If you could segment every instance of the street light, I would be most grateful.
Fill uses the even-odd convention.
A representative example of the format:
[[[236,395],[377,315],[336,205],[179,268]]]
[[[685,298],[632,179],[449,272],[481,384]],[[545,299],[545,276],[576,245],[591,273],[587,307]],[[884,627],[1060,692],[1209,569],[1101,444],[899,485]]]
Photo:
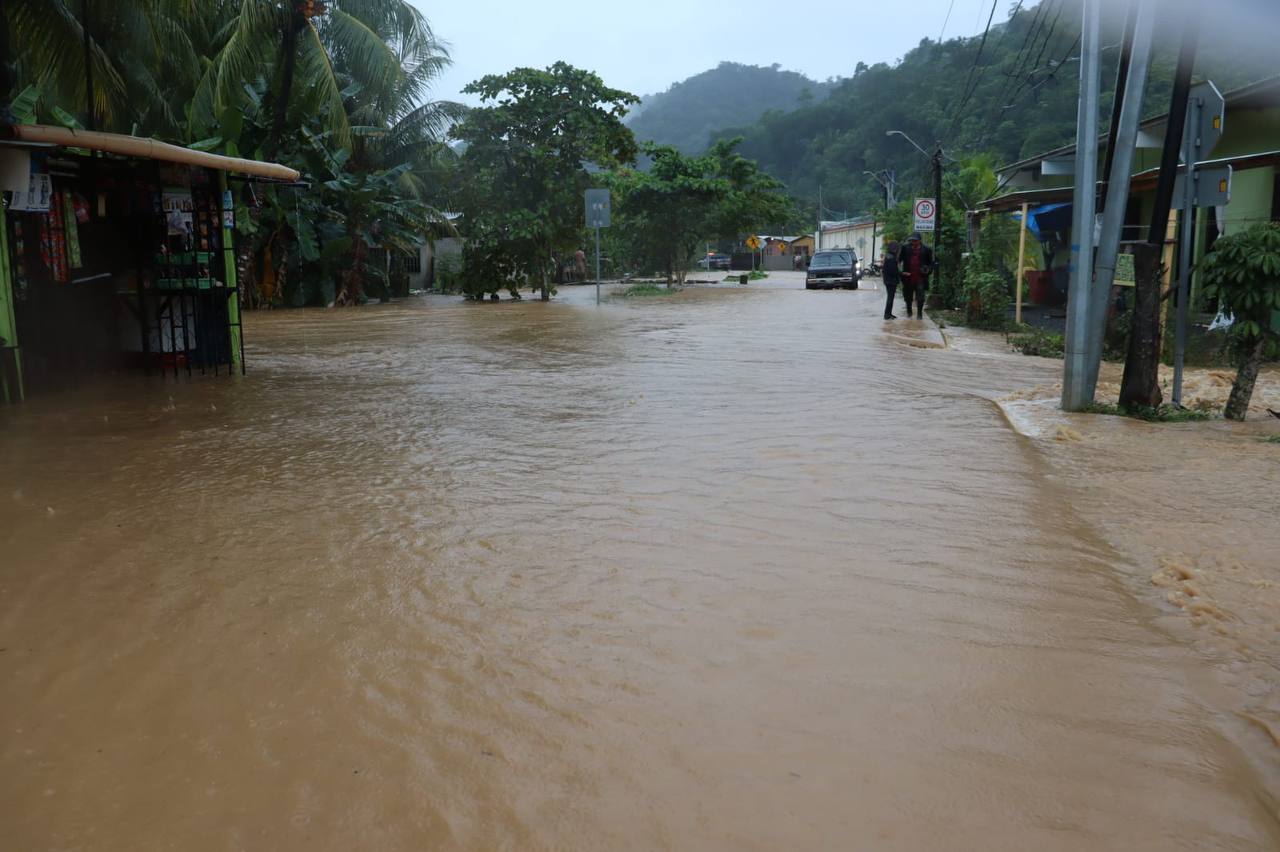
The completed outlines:
[[[931,158],[933,156],[919,145],[906,134],[904,132],[897,130],[886,131],[886,136],[900,136],[905,139],[917,149],[923,155],[927,158]]]
[[[888,130],[886,136],[900,136],[905,139],[923,155],[931,160],[934,180],[934,221],[933,240],[934,264],[940,281],[941,277],[940,235],[942,219],[942,201],[943,154],[940,143],[936,146],[933,155],[929,153],[902,131],[896,130]]]

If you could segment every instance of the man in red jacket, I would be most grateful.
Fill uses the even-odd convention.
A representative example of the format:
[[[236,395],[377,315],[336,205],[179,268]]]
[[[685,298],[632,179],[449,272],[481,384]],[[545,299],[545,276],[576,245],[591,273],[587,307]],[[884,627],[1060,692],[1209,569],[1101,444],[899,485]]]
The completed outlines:
[[[911,316],[913,297],[916,304],[916,317],[922,319],[924,300],[929,278],[934,266],[934,256],[932,250],[923,244],[919,232],[914,232],[899,253],[899,264],[902,280],[903,294],[907,310],[907,317]]]

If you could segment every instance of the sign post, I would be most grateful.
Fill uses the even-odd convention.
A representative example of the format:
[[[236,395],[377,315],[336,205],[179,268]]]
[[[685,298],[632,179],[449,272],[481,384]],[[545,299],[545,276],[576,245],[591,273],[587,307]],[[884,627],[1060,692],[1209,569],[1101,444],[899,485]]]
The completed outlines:
[[[601,276],[600,261],[600,229],[611,225],[611,201],[609,189],[588,189],[585,193],[586,221],[588,227],[593,228],[595,232],[596,264],[596,302],[600,304],[600,280]]]
[[[917,198],[913,204],[914,231],[923,232],[935,232],[937,207],[934,198]]]
[[[752,252],[753,271],[756,263],[755,253],[761,248],[761,243],[758,237],[754,235],[750,235],[745,242],[747,248]]]
[[[1186,166],[1180,186],[1175,185],[1175,197],[1182,199],[1179,234],[1179,271],[1176,312],[1172,400],[1174,407],[1181,407],[1183,378],[1189,309],[1189,281],[1194,239],[1192,213],[1194,207],[1225,205],[1230,197],[1231,169],[1200,169],[1197,164],[1215,148],[1223,133],[1225,99],[1212,82],[1206,81],[1191,88],[1183,156]]]

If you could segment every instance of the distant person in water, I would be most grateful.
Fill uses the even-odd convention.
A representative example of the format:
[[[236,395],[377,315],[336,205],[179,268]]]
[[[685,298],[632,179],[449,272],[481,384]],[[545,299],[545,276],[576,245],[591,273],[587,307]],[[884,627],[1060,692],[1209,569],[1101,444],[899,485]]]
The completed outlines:
[[[900,249],[900,244],[895,240],[888,243],[882,259],[882,275],[887,295],[884,313],[884,320],[898,319],[892,312],[896,292],[901,279],[898,262],[898,256]]]
[[[913,232],[907,244],[901,248],[898,257],[899,269],[908,319],[911,315],[913,300],[916,305],[916,317],[922,318],[924,301],[930,275],[933,271],[934,261],[933,251],[923,243],[919,232]]]
[[[586,255],[584,250],[581,248],[575,252],[574,259],[574,265],[575,277],[578,282],[585,282],[587,279],[587,270]]]

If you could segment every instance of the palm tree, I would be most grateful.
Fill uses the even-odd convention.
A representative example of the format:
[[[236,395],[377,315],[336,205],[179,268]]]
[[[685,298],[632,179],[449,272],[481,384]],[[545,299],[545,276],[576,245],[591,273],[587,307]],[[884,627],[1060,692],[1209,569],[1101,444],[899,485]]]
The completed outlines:
[[[351,145],[351,129],[344,98],[358,92],[375,102],[396,99],[395,91],[422,68],[423,80],[431,79],[449,59],[444,45],[436,39],[424,16],[406,0],[236,0],[222,4],[236,7],[227,20],[226,39],[198,83],[195,102],[200,117],[207,119],[243,98],[243,84],[261,75],[272,81],[273,119],[266,155],[275,155],[290,114],[324,114],[328,128],[344,147]],[[191,0],[168,0],[174,4]]]
[[[437,40],[423,15],[407,0],[161,0],[0,0],[0,11],[16,61],[16,80],[39,87],[47,100],[91,120],[95,115],[104,127],[128,132],[136,126],[153,133],[196,142],[200,128],[212,126],[227,107],[245,103],[245,85],[264,78],[273,104],[272,127],[266,154],[274,157],[291,116],[321,113],[340,144],[351,145],[351,127],[343,101],[355,90],[376,101],[396,101],[405,87],[421,89],[449,61],[445,46]],[[93,110],[79,108],[89,101],[90,79],[93,87]],[[0,98],[14,94],[9,85]]]

